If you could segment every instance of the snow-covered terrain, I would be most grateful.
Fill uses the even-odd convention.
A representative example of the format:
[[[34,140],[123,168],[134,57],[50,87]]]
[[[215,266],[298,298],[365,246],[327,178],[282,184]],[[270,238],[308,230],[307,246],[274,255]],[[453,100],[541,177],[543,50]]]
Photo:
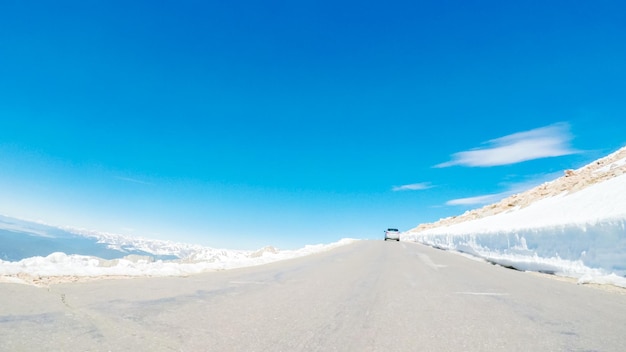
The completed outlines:
[[[430,224],[423,224],[401,235],[402,240],[414,241],[440,248],[470,254],[494,263],[522,270],[536,271],[578,278],[580,282],[608,283],[626,288],[626,147],[577,170],[566,170],[565,176],[494,204]],[[347,238],[332,244],[307,246],[298,250],[278,250],[270,246],[254,251],[216,249],[197,245],[147,239],[69,228],[59,228],[37,223],[0,216],[0,281],[22,282],[41,284],[77,278],[147,276],[170,276],[187,275],[206,271],[256,265],[305,255],[325,250],[355,241]]]
[[[296,250],[277,250],[272,247],[266,247],[256,251],[219,250],[208,248],[199,251],[193,256],[178,260],[155,260],[150,256],[130,255],[119,259],[107,260],[91,256],[77,255],[70,255],[60,252],[56,252],[44,257],[33,257],[14,262],[0,261],[0,281],[6,281],[38,284],[59,281],[73,281],[79,277],[117,277],[140,276],[183,276],[212,270],[227,269],[264,264],[276,261],[298,257],[315,253],[353,242],[353,239],[343,239],[337,242],[329,244],[312,245]]]
[[[0,254],[6,257],[14,257],[21,252],[20,260],[0,260],[0,281],[28,283],[39,285],[63,281],[74,281],[82,278],[156,276],[181,276],[208,271],[257,265],[306,255],[322,251],[353,242],[353,239],[345,239],[329,244],[310,245],[297,250],[279,250],[270,246],[254,251],[218,249],[198,245],[140,238],[69,228],[58,228],[33,222],[0,216],[0,234],[4,240],[0,245]],[[47,253],[33,256],[24,257],[23,246],[32,247],[26,253]],[[64,245],[67,249],[63,251],[50,251]],[[109,259],[104,259],[100,254],[104,254]]]
[[[459,217],[443,219],[436,223],[423,225],[402,234],[402,239],[418,242],[440,248],[470,254],[494,263],[521,270],[537,271],[578,278],[580,283],[609,283],[626,288],[626,148],[623,148],[578,170],[567,170],[563,177],[484,208],[468,212]]]

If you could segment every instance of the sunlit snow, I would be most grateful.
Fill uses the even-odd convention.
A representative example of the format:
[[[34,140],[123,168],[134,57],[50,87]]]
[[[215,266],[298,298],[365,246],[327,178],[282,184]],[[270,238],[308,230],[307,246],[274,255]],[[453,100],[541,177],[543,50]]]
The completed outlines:
[[[66,227],[61,228],[26,220],[17,219],[0,215],[0,281],[19,282],[27,282],[33,278],[48,277],[89,277],[183,276],[208,271],[258,265],[307,255],[327,250],[353,242],[355,239],[343,239],[337,242],[328,244],[309,245],[296,250],[282,250],[269,246],[254,251],[219,249],[193,244],[120,235]]]
[[[470,254],[501,265],[521,270],[537,271],[578,278],[580,283],[609,283],[626,288],[626,175],[621,175],[573,193],[565,193],[535,202],[527,207],[452,225],[432,228],[417,232],[407,232],[402,235],[403,240],[415,241],[436,247]],[[603,172],[624,164],[624,159],[596,171]]]
[[[480,211],[467,212],[472,218],[460,216],[455,223],[443,221],[425,228],[418,228],[401,234],[401,241],[412,241],[481,258],[489,262],[520,270],[541,272],[577,278],[580,283],[612,284],[626,288],[626,157],[626,147],[617,152],[575,172],[568,170],[567,174],[577,187],[586,182],[589,186],[572,190],[559,184],[558,191],[530,201],[527,206],[506,203],[501,213],[484,213],[480,218]],[[20,283],[23,276],[40,277],[165,276],[181,276],[208,271],[256,265],[302,256],[326,250],[356,241],[352,239],[344,239],[334,243],[307,246],[298,250],[279,250],[270,246],[254,251],[216,249],[197,245],[130,237],[119,235],[51,226],[0,216],[0,279]]]
[[[60,252],[53,253],[45,257],[39,256],[27,258],[13,262],[0,260],[0,276],[15,276],[19,274],[48,277],[57,276],[181,276],[213,270],[226,269],[257,265],[303,256],[323,251],[353,242],[355,239],[343,239],[337,242],[329,244],[309,245],[297,250],[278,250],[272,247],[266,247],[256,251],[223,250],[190,245],[197,250],[190,255],[178,260],[155,260],[150,256],[131,255],[118,259],[106,260],[96,257],[81,255],[70,255]],[[183,248],[188,245],[180,244]]]

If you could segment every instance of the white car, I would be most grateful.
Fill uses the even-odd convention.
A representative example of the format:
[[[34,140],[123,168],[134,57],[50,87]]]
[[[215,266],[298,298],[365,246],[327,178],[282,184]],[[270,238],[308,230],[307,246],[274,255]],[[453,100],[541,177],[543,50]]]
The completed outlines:
[[[387,241],[388,239],[393,240],[399,241],[399,233],[398,229],[392,228],[388,228],[385,232],[385,236],[384,240]]]

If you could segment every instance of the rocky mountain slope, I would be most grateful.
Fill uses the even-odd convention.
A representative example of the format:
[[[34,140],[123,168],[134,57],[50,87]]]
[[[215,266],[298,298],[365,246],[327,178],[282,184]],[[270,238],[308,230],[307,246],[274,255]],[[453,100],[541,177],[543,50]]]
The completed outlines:
[[[529,190],[506,198],[497,203],[491,204],[475,210],[468,211],[461,215],[445,218],[433,223],[422,224],[407,232],[413,234],[429,229],[457,224],[527,207],[531,204],[545,198],[551,197],[565,193],[574,193],[595,184],[626,174],[626,146],[617,151],[603,158],[597,160],[577,170],[565,170],[563,176],[553,181],[545,183]]]

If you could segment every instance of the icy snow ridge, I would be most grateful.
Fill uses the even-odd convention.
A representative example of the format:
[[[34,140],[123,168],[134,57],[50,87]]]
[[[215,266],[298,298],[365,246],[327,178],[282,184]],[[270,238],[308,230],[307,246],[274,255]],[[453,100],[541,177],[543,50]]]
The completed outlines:
[[[0,241],[0,264],[0,282],[28,283],[42,286],[51,283],[82,280],[86,278],[156,276],[184,276],[207,271],[227,269],[257,265],[303,256],[327,250],[357,241],[353,239],[345,239],[329,244],[309,245],[297,250],[280,250],[268,245],[256,251],[219,249],[198,245],[137,237],[65,227],[61,228],[31,221],[18,219],[0,215],[0,235],[4,241]],[[48,241],[27,253],[20,253],[21,247],[37,244],[40,237]],[[34,255],[26,256],[30,253],[39,253]]]
[[[280,260],[299,257],[327,250],[356,241],[348,238],[333,243],[308,246],[297,250],[289,250],[281,251],[271,247],[266,247],[256,251],[235,251],[206,248],[204,252],[198,252],[196,256],[191,256],[178,260],[155,260],[149,256],[133,255],[118,259],[106,260],[95,257],[80,255],[69,255],[59,252],[53,253],[45,257],[33,257],[14,262],[0,260],[0,277],[10,278],[3,281],[22,282],[20,278],[29,277],[33,278],[52,277],[90,277],[113,276],[184,276],[214,270],[229,269],[264,264]]]
[[[525,203],[525,207],[513,207],[507,211],[489,212],[495,205],[471,212],[471,217],[464,215],[462,221],[453,218],[445,219],[437,223],[422,225],[403,234],[401,239],[416,241],[439,248],[467,253],[495,263],[521,270],[538,271],[578,278],[580,283],[609,283],[626,288],[626,175],[623,171],[626,167],[626,147],[577,171],[568,170],[562,178],[523,193],[527,196],[540,194],[538,198],[524,199],[515,196],[500,203],[506,204],[513,199]],[[549,188],[562,190],[557,194],[542,198],[540,190]]]

